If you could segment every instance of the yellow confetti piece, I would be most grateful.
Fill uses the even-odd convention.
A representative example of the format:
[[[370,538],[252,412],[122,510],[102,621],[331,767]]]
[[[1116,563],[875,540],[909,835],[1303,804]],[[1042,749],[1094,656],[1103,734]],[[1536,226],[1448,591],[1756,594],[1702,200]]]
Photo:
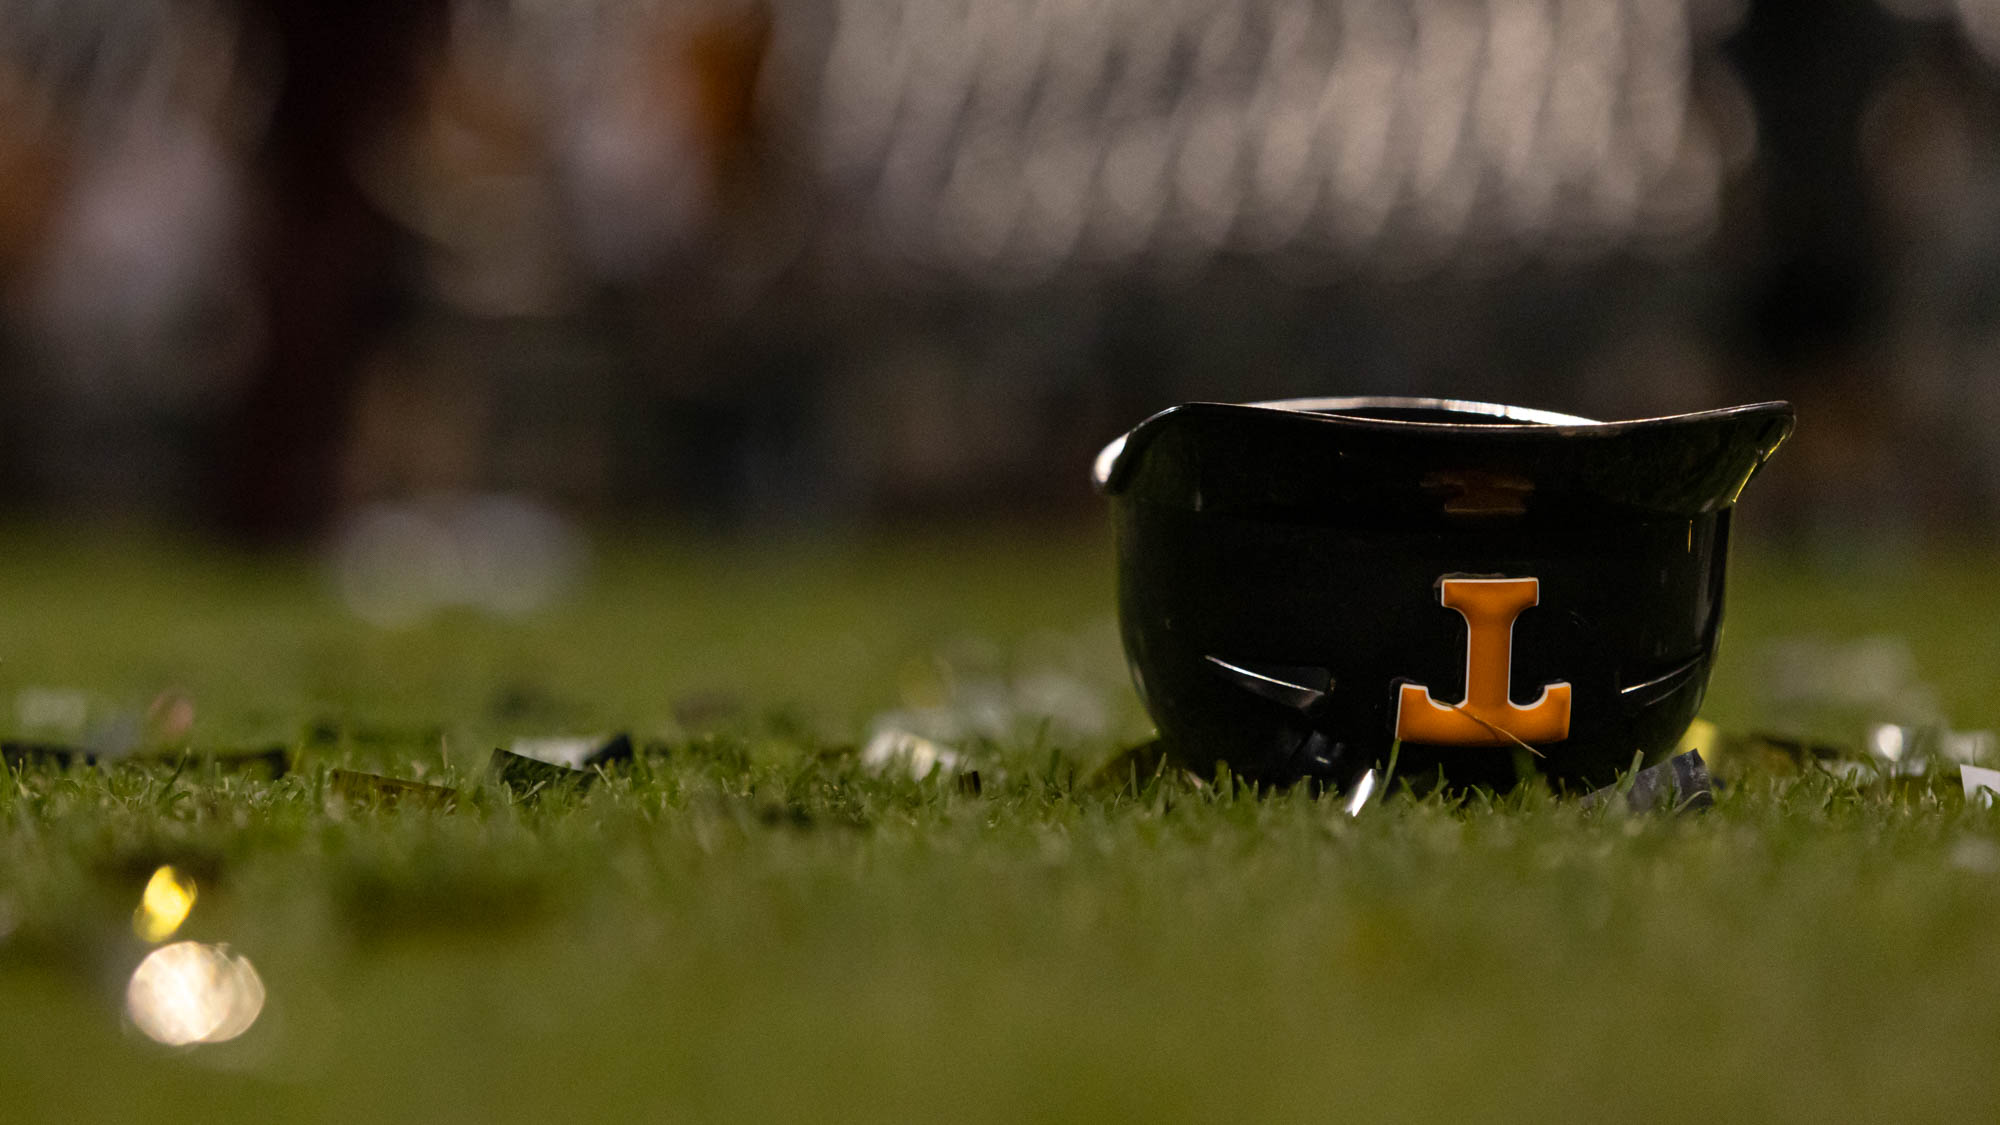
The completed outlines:
[[[190,913],[196,900],[197,889],[193,880],[180,874],[169,864],[156,869],[145,887],[133,921],[134,931],[142,940],[152,943],[164,941],[178,931]]]

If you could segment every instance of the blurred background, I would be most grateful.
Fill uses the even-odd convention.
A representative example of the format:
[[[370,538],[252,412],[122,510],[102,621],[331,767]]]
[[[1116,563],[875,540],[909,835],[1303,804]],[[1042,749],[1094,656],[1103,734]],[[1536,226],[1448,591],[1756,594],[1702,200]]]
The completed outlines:
[[[254,542],[335,543],[365,588],[376,563],[490,543],[558,575],[580,551],[571,527],[659,525],[818,531],[934,517],[1095,518],[1085,473],[1094,450],[1145,414],[1182,400],[1411,392],[1495,399],[1616,419],[1789,397],[1803,418],[1797,440],[1756,492],[1763,529],[1808,541],[1985,536],[2000,512],[2000,0],[284,0],[0,0],[0,514],[24,519],[157,521]],[[504,575],[472,576],[495,605],[537,596]],[[398,592],[360,590],[358,601],[393,619]]]

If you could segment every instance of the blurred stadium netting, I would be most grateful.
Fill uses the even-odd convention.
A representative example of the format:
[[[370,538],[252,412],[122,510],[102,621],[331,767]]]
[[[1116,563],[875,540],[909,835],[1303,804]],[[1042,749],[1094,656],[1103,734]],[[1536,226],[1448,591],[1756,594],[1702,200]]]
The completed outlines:
[[[1351,263],[1403,274],[1445,268],[1492,270],[1539,259],[1575,261],[1633,248],[1675,257],[1713,230],[1723,181],[1750,157],[1755,134],[1746,97],[1724,69],[1695,71],[1716,30],[1680,0],[1333,2],[1214,3],[1088,2],[939,4],[854,0],[840,4],[822,83],[821,166],[830,185],[853,192],[872,238],[923,263],[954,267],[972,281],[1022,282],[1067,268],[1148,266],[1178,277],[1231,253],[1291,264],[1310,279]]]
[[[1801,404],[1802,434],[1765,489],[1767,520],[1810,535],[1988,531],[2000,520],[2000,129],[2000,0],[826,0],[806,2],[0,0],[0,500],[25,515],[140,511],[261,535],[298,535],[394,499],[524,491],[578,512],[813,526],[885,515],[1087,511],[1085,468],[1095,447],[1148,412],[1184,399],[1376,392],[1496,398],[1613,418],[1783,397]]]

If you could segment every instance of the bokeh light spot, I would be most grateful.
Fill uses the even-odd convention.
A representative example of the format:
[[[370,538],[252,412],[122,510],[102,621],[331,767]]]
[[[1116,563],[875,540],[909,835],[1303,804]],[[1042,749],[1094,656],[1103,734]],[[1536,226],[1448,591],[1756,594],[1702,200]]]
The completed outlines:
[[[225,946],[183,941],[155,949],[136,968],[127,987],[126,1007],[133,1024],[152,1040],[172,1046],[223,1042],[241,1035],[257,1020],[265,1001],[264,985],[248,959],[231,954]]]

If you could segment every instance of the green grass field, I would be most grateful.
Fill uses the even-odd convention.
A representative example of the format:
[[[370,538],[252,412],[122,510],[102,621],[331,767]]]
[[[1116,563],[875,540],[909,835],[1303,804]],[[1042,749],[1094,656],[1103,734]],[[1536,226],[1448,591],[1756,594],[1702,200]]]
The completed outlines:
[[[300,751],[297,770],[277,782],[200,763],[21,769],[0,777],[0,1121],[456,1121],[2000,1120],[2000,813],[1964,805],[1955,777],[1902,782],[1743,770],[1703,816],[1589,814],[1535,792],[1461,802],[1392,800],[1353,817],[1302,792],[1262,798],[1165,776],[1135,792],[1089,782],[1094,768],[1146,733],[1116,651],[1107,545],[1088,530],[1067,534],[993,533],[809,546],[614,544],[569,604],[523,623],[452,614],[414,631],[384,632],[349,618],[310,561],[237,558],[160,541],[14,536],[0,550],[0,725],[24,735],[22,697],[81,691],[114,731],[164,690],[193,702],[196,752],[281,743]],[[1804,565],[1750,549],[1737,557],[1725,651],[1706,714],[1727,730],[1768,727],[1853,743],[1862,720],[1912,708],[1964,728],[2000,726],[2000,590],[1976,555]],[[132,930],[142,886],[160,863],[192,874],[199,896],[177,938],[226,943],[253,962],[269,994],[260,1019],[236,1041],[174,1050],[144,1039],[124,1016],[125,981],[150,948]],[[652,752],[588,790],[519,803],[484,779],[488,752],[516,737],[627,729]],[[963,720],[982,789],[866,773],[853,749],[891,709],[923,721]],[[336,766],[460,786],[457,810],[375,809],[330,795]],[[1791,661],[1848,663],[1837,699],[1774,690]],[[1849,658],[1866,637],[1902,638],[1908,660]]]

